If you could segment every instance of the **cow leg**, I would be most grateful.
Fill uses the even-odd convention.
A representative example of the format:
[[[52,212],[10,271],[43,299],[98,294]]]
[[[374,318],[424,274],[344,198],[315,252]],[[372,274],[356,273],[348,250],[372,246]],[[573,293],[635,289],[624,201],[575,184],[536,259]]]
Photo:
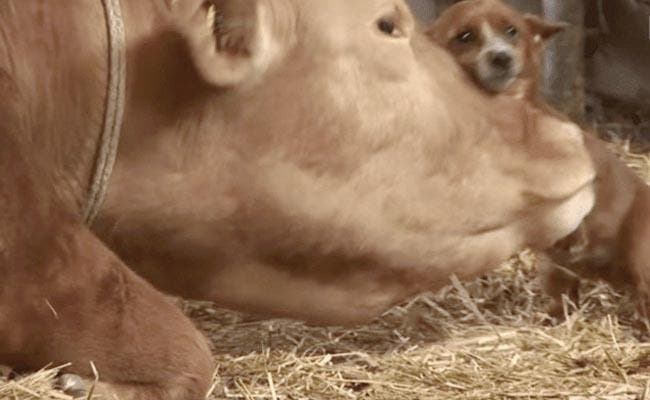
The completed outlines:
[[[564,320],[565,316],[563,300],[563,295],[566,295],[576,306],[579,302],[579,287],[580,281],[578,277],[567,270],[561,268],[545,254],[538,256],[538,268],[541,274],[542,287],[545,293],[551,297],[551,302],[547,314],[558,321]]]
[[[0,364],[10,365],[18,370],[33,370],[49,365],[72,364],[64,370],[90,379],[93,375],[91,363],[96,367],[101,380],[100,391],[124,399],[152,400],[157,399],[195,400],[203,398],[211,381],[212,359],[204,338],[178,308],[146,282],[133,273],[88,230],[58,204],[42,173],[21,154],[19,146],[0,130],[0,278]]]
[[[642,332],[642,337],[644,341],[648,341],[650,336],[650,284],[650,276],[648,276],[648,268],[640,268],[638,264],[633,263],[632,266],[636,270],[635,283],[635,305],[640,317],[634,324],[634,327],[640,332]],[[644,267],[647,265],[644,260]]]

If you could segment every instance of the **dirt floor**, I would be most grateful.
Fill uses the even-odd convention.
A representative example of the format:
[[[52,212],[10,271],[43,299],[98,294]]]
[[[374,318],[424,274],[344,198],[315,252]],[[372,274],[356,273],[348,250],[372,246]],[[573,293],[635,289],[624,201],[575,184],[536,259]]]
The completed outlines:
[[[644,342],[648,332],[627,296],[599,283],[583,282],[580,305],[566,304],[567,320],[560,324],[552,324],[545,312],[549,299],[540,293],[535,271],[535,254],[525,252],[515,257],[496,272],[469,283],[451,282],[447,288],[435,294],[426,294],[387,312],[372,324],[355,329],[315,328],[291,321],[252,321],[243,315],[218,309],[207,303],[185,303],[185,310],[212,341],[215,358],[215,377],[210,399],[330,400],[341,399],[411,400],[462,399],[564,399],[571,400],[604,399],[615,400],[650,399],[650,343]],[[636,171],[650,180],[650,158],[640,152],[649,152],[650,113],[630,107],[606,103],[592,113],[592,119],[599,123],[602,135],[616,142],[615,147]],[[70,399],[51,387],[57,370],[48,370],[33,375],[7,380],[0,377],[0,399]]]

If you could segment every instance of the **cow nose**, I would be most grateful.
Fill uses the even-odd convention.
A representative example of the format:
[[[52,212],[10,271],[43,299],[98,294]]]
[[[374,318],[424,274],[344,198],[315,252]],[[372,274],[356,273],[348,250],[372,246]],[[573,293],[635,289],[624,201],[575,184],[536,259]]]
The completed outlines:
[[[503,51],[497,51],[499,52],[494,52],[490,54],[490,62],[493,67],[504,70],[509,69],[512,65],[513,60],[512,56],[508,53]]]

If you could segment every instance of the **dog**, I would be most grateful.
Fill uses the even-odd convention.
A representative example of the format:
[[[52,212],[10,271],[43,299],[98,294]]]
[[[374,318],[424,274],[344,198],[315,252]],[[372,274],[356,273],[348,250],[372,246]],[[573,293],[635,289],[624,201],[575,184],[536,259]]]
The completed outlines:
[[[618,288],[629,287],[636,291],[637,308],[647,318],[650,292],[650,188],[620,160],[592,133],[583,128],[584,139],[597,172],[595,185],[596,201],[593,209],[576,231],[556,244],[544,254],[537,255],[544,289],[552,298],[548,314],[557,319],[565,317],[562,295],[568,296],[576,305],[580,302],[578,293],[580,278],[601,279]],[[433,42],[447,49],[475,82],[489,94],[497,96],[514,96],[530,103],[548,113],[568,119],[548,104],[540,95],[539,82],[544,45],[549,39],[564,29],[567,25],[548,22],[534,15],[520,13],[498,0],[464,0],[450,7],[426,30]]]
[[[442,13],[427,30],[428,36],[436,43],[444,47],[451,52],[457,61],[479,86],[494,94],[507,94],[520,98],[534,100],[538,94],[543,49],[547,41],[564,30],[567,24],[548,22],[533,14],[521,14],[498,0],[464,0],[453,5]]]

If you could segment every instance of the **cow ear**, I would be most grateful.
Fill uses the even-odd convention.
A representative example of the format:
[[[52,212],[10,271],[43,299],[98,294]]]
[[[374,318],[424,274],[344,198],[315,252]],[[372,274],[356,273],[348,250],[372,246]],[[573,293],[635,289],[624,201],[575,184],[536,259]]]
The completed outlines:
[[[525,14],[524,19],[529,29],[534,36],[536,42],[545,42],[557,34],[563,31],[570,26],[568,23],[562,22],[557,23],[544,20],[538,16],[531,14]]]
[[[281,49],[272,29],[270,10],[264,5],[262,0],[172,0],[171,6],[180,30],[187,40],[195,66],[203,78],[208,82],[217,86],[234,86],[258,79],[280,57]]]

